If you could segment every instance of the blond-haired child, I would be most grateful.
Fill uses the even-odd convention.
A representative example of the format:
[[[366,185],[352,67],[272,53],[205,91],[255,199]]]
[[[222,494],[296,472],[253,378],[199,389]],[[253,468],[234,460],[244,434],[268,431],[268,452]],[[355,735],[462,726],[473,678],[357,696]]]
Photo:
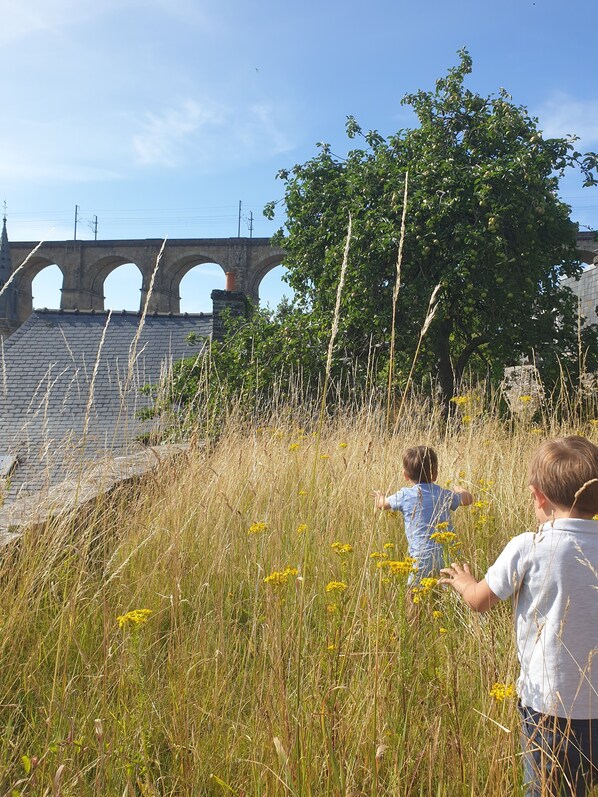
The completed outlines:
[[[573,795],[581,797],[598,781],[598,522],[592,518],[598,514],[598,446],[579,435],[545,441],[536,452],[530,465],[529,483],[539,528],[538,532],[526,532],[511,539],[481,581],[477,581],[466,564],[455,563],[441,571],[441,583],[449,584],[473,610],[486,611],[499,601],[510,597],[513,602],[520,673],[517,685],[521,711],[525,794],[529,797],[544,795]]]

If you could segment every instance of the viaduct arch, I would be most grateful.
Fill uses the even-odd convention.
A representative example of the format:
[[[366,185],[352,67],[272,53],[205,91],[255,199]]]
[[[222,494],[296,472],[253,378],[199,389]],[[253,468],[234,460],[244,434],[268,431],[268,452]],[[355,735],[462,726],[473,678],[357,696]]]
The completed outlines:
[[[163,244],[163,239],[126,239],[101,241],[46,241],[31,255],[37,244],[33,242],[11,242],[10,247],[17,299],[17,325],[23,323],[32,312],[32,282],[36,275],[49,265],[57,265],[63,275],[61,309],[70,310],[77,309],[84,312],[104,310],[103,288],[106,277],[117,267],[126,263],[134,263],[140,270],[142,277],[140,307],[144,306],[158,257]],[[269,238],[220,238],[202,239],[167,239],[156,273],[148,308],[152,312],[178,314],[180,310],[179,287],[182,279],[190,269],[203,263],[218,263],[224,272],[234,275],[234,289],[256,303],[259,299],[259,286],[265,275],[283,262],[284,250],[271,245]],[[598,243],[595,232],[579,232],[577,238],[577,247],[580,260],[587,264],[596,263],[598,256]]]
[[[282,248],[272,246],[269,238],[230,238],[226,239],[169,239],[164,245],[163,239],[88,241],[46,241],[31,255],[37,244],[33,242],[10,242],[10,249],[17,296],[17,324],[23,323],[32,312],[32,281],[48,265],[57,265],[63,276],[61,308],[67,310],[77,309],[84,312],[104,310],[103,282],[113,270],[125,263],[133,263],[138,267],[142,277],[140,307],[144,306],[155,273],[148,309],[152,312],[178,314],[180,310],[179,286],[182,279],[192,268],[203,263],[218,263],[224,272],[233,275],[235,290],[243,293],[254,302],[258,303],[260,283],[267,273],[282,263],[284,252]],[[157,271],[156,265],[163,243],[164,247]]]
[[[591,265],[596,262],[598,255],[598,233],[591,231],[577,233],[577,249],[581,262]]]

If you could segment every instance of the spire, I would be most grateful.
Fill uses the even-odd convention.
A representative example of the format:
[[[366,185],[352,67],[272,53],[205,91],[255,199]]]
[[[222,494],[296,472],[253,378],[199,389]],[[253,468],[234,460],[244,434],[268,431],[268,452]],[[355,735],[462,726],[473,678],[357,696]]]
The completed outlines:
[[[12,266],[10,248],[7,231],[6,201],[4,202],[3,225],[0,240],[0,337],[7,337],[18,325],[16,321],[17,314],[16,309],[17,302],[16,287],[14,283],[5,288],[12,272]]]
[[[0,288],[2,287],[9,277],[12,269],[11,262],[10,247],[8,239],[7,230],[6,201],[4,203],[3,226],[0,241]]]

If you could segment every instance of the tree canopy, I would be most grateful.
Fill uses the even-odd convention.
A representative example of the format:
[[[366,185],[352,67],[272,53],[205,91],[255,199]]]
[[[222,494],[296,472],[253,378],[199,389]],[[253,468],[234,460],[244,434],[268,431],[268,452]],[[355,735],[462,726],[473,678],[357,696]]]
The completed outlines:
[[[289,283],[294,290],[296,310],[317,326],[332,318],[349,217],[352,231],[338,336],[339,352],[355,364],[369,362],[375,349],[382,368],[391,333],[393,297],[404,200],[403,186],[408,173],[406,219],[395,326],[397,379],[404,379],[413,357],[432,291],[439,285],[437,311],[423,342],[418,369],[436,375],[446,401],[468,368],[497,374],[523,356],[533,356],[545,373],[586,351],[596,342],[596,329],[583,327],[580,341],[575,297],[560,286],[561,278],[581,273],[575,245],[577,228],[570,218],[570,208],[558,196],[559,179],[568,168],[581,168],[585,185],[596,184],[596,154],[576,152],[574,138],[545,138],[534,119],[503,90],[486,98],[466,88],[465,79],[472,70],[471,58],[466,50],[459,52],[459,62],[433,89],[406,95],[402,102],[413,109],[419,125],[385,138],[376,131],[363,132],[354,117],[348,117],[346,128],[349,139],[364,142],[344,157],[335,156],[327,144],[320,144],[317,156],[278,175],[284,184],[285,223],[274,239],[285,248]],[[264,209],[269,217],[275,216],[275,202]]]

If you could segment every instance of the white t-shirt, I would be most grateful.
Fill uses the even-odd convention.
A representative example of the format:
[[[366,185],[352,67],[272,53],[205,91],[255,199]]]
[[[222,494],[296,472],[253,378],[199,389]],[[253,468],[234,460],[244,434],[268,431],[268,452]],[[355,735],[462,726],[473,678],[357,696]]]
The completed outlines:
[[[577,719],[598,718],[598,521],[577,519],[559,519],[544,524],[537,533],[526,532],[512,539],[486,574],[486,582],[494,594],[501,599],[512,597],[515,616],[516,641],[521,670],[517,685],[521,704],[542,713]]]

